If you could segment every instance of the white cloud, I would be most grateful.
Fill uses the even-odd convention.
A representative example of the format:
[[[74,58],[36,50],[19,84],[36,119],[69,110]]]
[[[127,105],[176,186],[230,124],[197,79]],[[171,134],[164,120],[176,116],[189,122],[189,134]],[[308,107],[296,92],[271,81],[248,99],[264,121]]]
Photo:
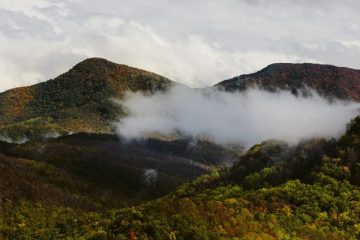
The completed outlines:
[[[223,1],[207,0],[192,1],[188,0],[181,1],[107,0],[102,1],[86,0],[69,0],[65,1],[47,0],[32,0],[26,1],[2,0],[0,4],[0,62],[4,64],[0,69],[0,91],[17,86],[31,84],[51,78],[65,71],[78,62],[87,57],[103,57],[116,62],[150,70],[191,86],[205,86],[244,73],[255,71],[273,62],[318,62],[360,68],[360,46],[356,42],[360,37],[360,29],[357,24],[360,20],[357,10],[360,6],[359,1],[291,1],[279,0],[275,1],[261,0],[256,1],[234,0]]]
[[[356,47],[360,49],[360,41],[358,40],[352,40],[348,41],[346,40],[342,40],[344,41],[339,41],[340,43],[347,47]]]
[[[124,137],[129,139],[145,137],[155,133],[167,135],[179,132],[194,137],[205,137],[219,143],[242,143],[247,147],[267,139],[277,139],[295,143],[301,140],[317,137],[338,137],[343,133],[347,122],[359,113],[360,104],[340,102],[329,103],[314,92],[312,97],[305,98],[296,97],[289,92],[280,92],[275,94],[253,89],[243,93],[232,93],[215,90],[195,90],[190,88],[178,86],[173,88],[168,92],[149,96],[145,96],[140,93],[129,93],[127,99],[121,103],[128,111],[129,115],[121,120],[117,125],[119,134]]]

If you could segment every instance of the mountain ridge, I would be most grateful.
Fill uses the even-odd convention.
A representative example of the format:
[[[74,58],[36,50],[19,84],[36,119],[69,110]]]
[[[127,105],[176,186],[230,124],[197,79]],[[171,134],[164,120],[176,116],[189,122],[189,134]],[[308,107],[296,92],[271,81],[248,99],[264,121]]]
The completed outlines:
[[[165,91],[178,83],[157,74],[125,65],[117,64],[102,58],[90,58],[82,61],[66,72],[53,79],[30,86],[17,88],[0,93],[0,135],[5,139],[12,139],[19,142],[27,138],[42,138],[49,133],[59,135],[75,132],[102,133],[115,133],[116,130],[113,123],[126,114],[124,110],[114,99],[121,100],[127,91],[140,91],[146,94],[150,94],[159,91]],[[360,70],[334,66],[306,63],[302,64],[282,63],[274,63],[255,73],[242,75],[220,82],[212,87],[228,91],[243,91],[254,87],[269,91],[290,90],[296,95],[311,95],[311,88],[324,97],[346,100],[360,101]]]
[[[333,65],[306,63],[274,63],[254,73],[240,75],[216,84],[215,86],[228,91],[232,91],[237,90],[242,91],[251,88],[256,87],[263,90],[273,91],[286,90],[290,91],[295,94],[309,95],[309,88],[314,90],[323,97],[336,98],[347,100],[360,101],[360,70],[344,67],[338,67]]]

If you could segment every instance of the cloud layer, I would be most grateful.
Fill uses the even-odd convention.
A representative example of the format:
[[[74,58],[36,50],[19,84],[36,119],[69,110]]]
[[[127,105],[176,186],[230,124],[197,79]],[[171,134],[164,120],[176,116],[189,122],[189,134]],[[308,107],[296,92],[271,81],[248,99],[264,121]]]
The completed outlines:
[[[211,89],[203,90],[197,90],[181,86],[172,88],[169,92],[148,96],[138,93],[129,93],[126,99],[122,104],[129,111],[129,116],[122,119],[117,125],[119,134],[123,137],[130,139],[137,138],[142,138],[154,133],[169,134],[180,132],[185,135],[196,137],[205,137],[219,143],[242,143],[247,147],[267,139],[276,139],[296,143],[302,140],[315,137],[339,137],[345,130],[347,122],[359,113],[360,104],[342,102],[338,101],[331,103],[321,97],[314,92],[312,98],[296,97],[289,92],[271,93],[254,89],[241,93],[231,93]]]
[[[85,58],[98,56],[117,62],[153,71],[191,86],[208,86],[232,76],[255,71],[273,62],[318,62],[360,68],[360,17],[358,13],[360,2],[353,0],[338,1],[332,0],[307,1],[279,0],[225,0],[174,1],[160,0],[151,1],[137,0],[66,0],[62,1],[54,0],[1,0],[0,8],[0,91],[18,86],[26,85],[49,79],[58,75]]]

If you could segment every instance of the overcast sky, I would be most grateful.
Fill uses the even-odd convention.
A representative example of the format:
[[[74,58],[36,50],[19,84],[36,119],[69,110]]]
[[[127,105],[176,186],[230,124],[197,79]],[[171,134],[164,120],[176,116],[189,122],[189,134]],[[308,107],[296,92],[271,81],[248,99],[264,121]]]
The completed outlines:
[[[94,0],[0,0],[0,91],[19,86],[27,85],[53,78],[64,72],[83,59],[90,57],[102,57],[115,62],[149,70],[194,87],[207,86],[234,76],[255,71],[273,62],[313,62],[360,68],[360,1],[354,0],[214,0]]]

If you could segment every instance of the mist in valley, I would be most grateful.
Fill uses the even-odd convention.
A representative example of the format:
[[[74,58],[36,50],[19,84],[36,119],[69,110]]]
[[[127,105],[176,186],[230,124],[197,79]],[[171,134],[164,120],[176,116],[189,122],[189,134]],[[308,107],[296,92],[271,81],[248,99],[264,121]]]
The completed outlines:
[[[216,89],[194,89],[181,86],[176,86],[165,92],[159,92],[153,95],[145,95],[141,93],[128,92],[125,99],[121,103],[126,110],[128,115],[120,120],[116,125],[119,135],[126,139],[134,139],[145,138],[153,134],[167,135],[180,133],[185,136],[195,138],[205,138],[220,144],[240,143],[247,147],[265,140],[272,139],[280,140],[295,144],[302,140],[322,137],[327,138],[338,137],[345,132],[347,123],[359,113],[360,104],[351,102],[336,100],[330,101],[318,95],[315,91],[311,91],[311,96],[306,97],[293,95],[290,91],[269,92],[256,89],[252,89],[242,92],[227,92]]]

